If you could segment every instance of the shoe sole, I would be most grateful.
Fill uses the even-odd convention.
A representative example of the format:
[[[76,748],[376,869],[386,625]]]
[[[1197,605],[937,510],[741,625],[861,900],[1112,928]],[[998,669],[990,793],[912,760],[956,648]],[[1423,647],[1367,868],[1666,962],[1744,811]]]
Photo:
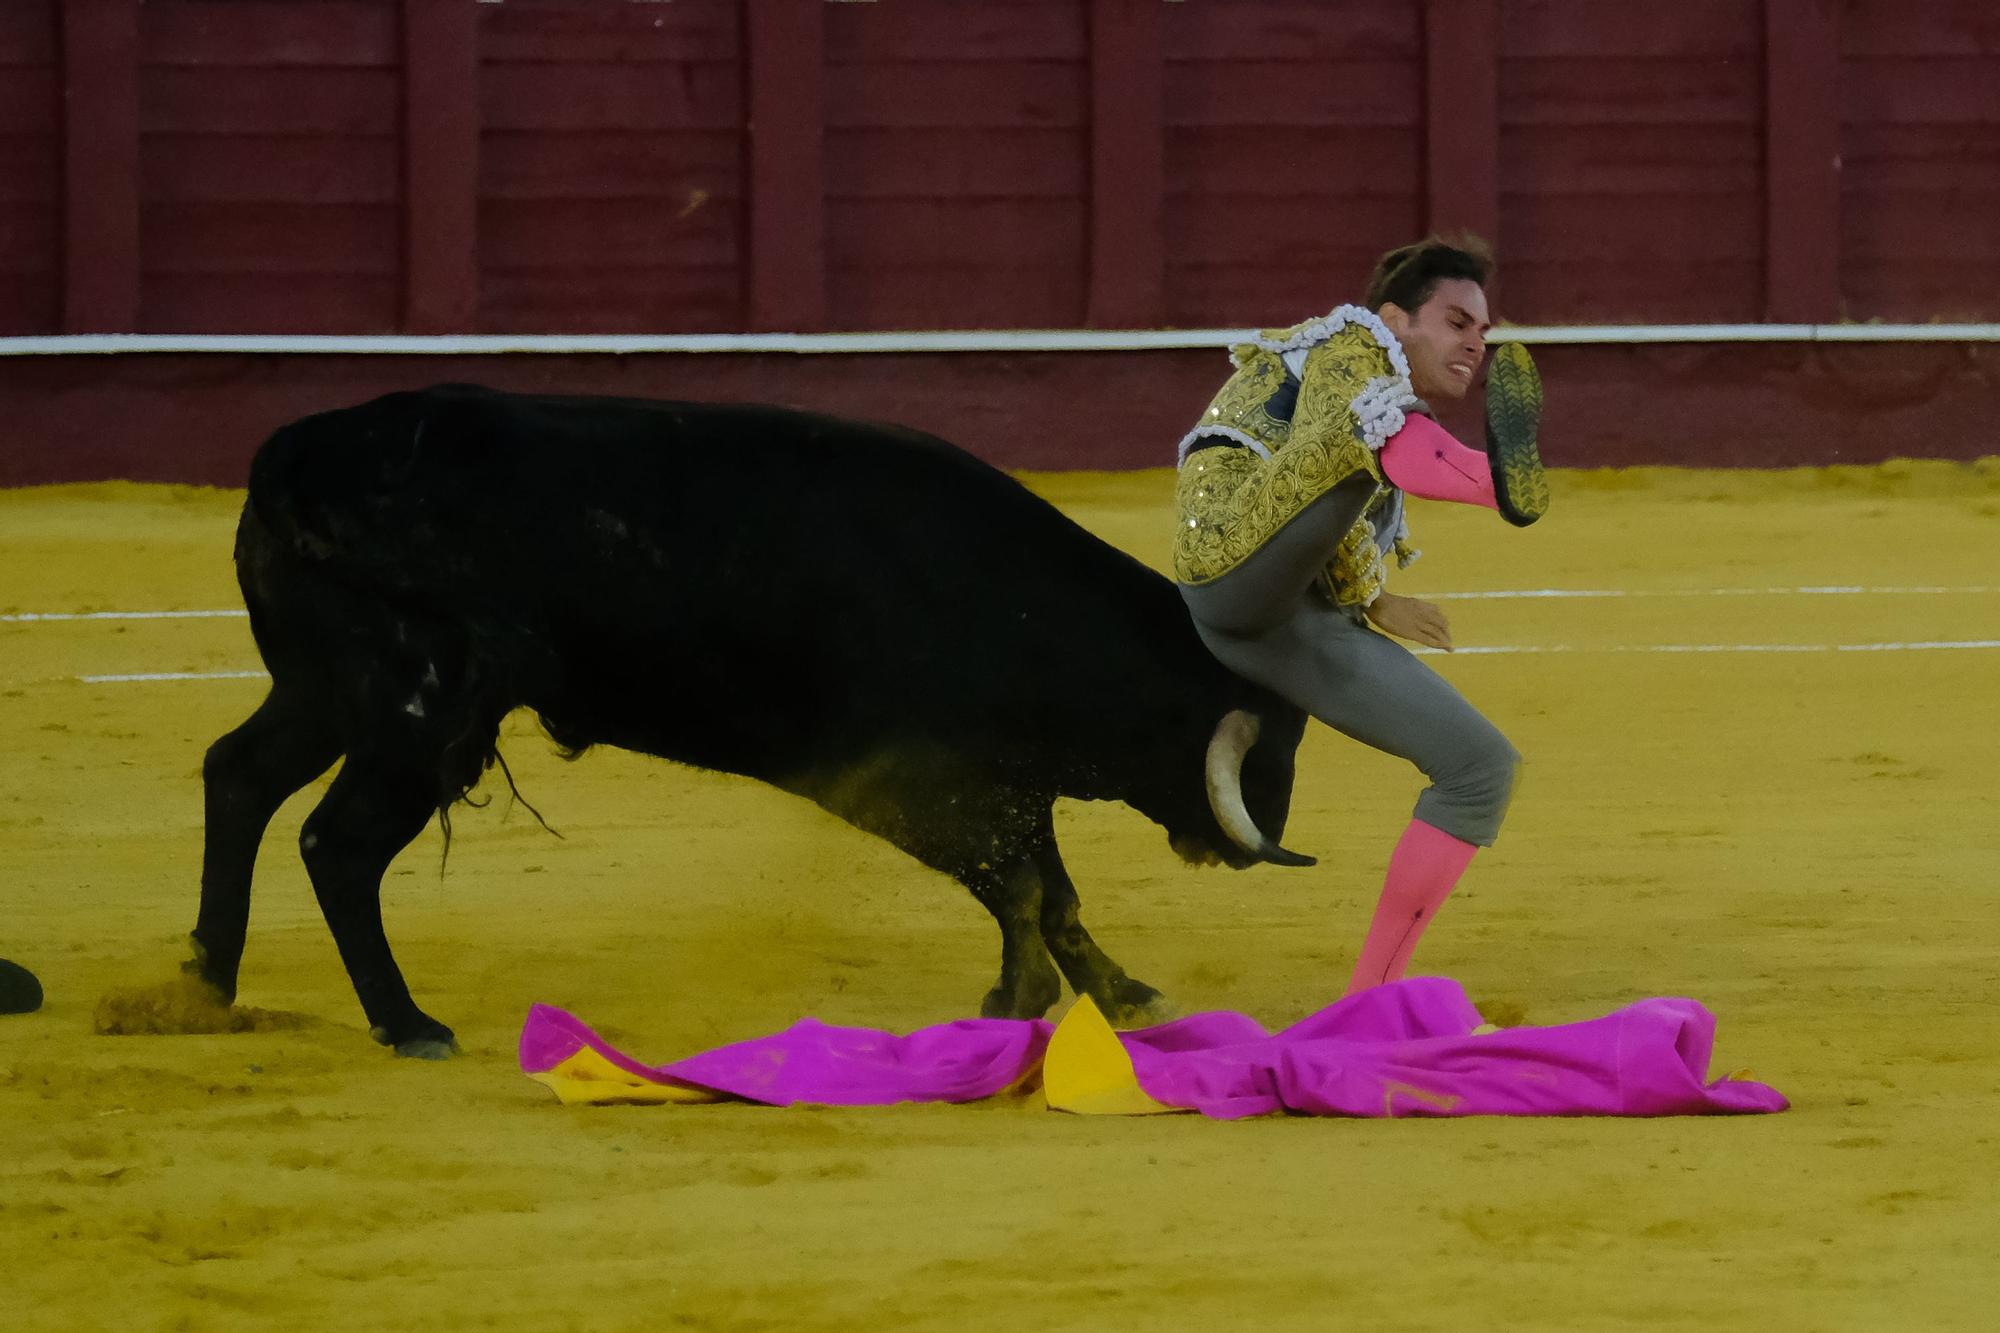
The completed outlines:
[[[1549,508],[1549,493],[1545,474],[1538,452],[1538,433],[1543,397],[1540,375],[1527,349],[1519,343],[1505,343],[1494,351],[1488,374],[1485,398],[1487,442],[1499,511],[1507,521],[1517,526],[1531,525]]]

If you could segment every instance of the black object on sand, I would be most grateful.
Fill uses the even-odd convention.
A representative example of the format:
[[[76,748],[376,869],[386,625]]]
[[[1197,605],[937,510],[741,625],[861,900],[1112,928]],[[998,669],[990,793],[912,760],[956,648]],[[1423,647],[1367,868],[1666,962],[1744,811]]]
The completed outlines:
[[[0,1014],[30,1013],[40,1008],[43,1001],[43,989],[38,979],[32,972],[8,960],[0,959]]]

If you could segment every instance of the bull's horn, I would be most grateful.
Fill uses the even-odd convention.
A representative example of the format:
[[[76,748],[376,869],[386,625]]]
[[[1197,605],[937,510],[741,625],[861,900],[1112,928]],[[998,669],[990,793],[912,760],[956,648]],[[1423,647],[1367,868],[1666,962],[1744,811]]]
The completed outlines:
[[[1286,866],[1310,866],[1316,864],[1315,858],[1290,851],[1267,838],[1258,828],[1244,803],[1241,785],[1241,771],[1245,757],[1258,738],[1261,726],[1257,717],[1248,711],[1234,710],[1223,716],[1208,746],[1206,760],[1206,788],[1211,809],[1223,830],[1237,846],[1265,861]]]

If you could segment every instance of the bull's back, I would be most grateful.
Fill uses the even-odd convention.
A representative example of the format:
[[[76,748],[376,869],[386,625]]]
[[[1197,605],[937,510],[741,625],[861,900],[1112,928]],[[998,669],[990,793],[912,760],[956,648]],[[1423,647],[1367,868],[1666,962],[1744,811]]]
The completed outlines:
[[[438,622],[460,624],[508,663],[506,674],[567,740],[606,741],[766,777],[794,762],[783,750],[852,749],[895,727],[948,737],[955,728],[991,728],[997,713],[1074,712],[1087,700],[1158,677],[1157,661],[1206,663],[1170,584],[1088,533],[996,469],[918,432],[766,407],[516,395],[444,386],[314,416],[278,431],[253,464],[249,507],[289,556],[350,586],[372,588]]]

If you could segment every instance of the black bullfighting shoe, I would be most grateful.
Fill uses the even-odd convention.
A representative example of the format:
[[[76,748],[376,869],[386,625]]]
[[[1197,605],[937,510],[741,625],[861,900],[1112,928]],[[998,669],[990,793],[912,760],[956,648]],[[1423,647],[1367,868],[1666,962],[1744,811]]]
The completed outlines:
[[[1486,439],[1498,510],[1509,523],[1523,527],[1533,523],[1545,513],[1550,502],[1547,482],[1538,451],[1538,431],[1543,399],[1541,379],[1532,358],[1523,344],[1509,342],[1498,346],[1490,360],[1485,397]]]

